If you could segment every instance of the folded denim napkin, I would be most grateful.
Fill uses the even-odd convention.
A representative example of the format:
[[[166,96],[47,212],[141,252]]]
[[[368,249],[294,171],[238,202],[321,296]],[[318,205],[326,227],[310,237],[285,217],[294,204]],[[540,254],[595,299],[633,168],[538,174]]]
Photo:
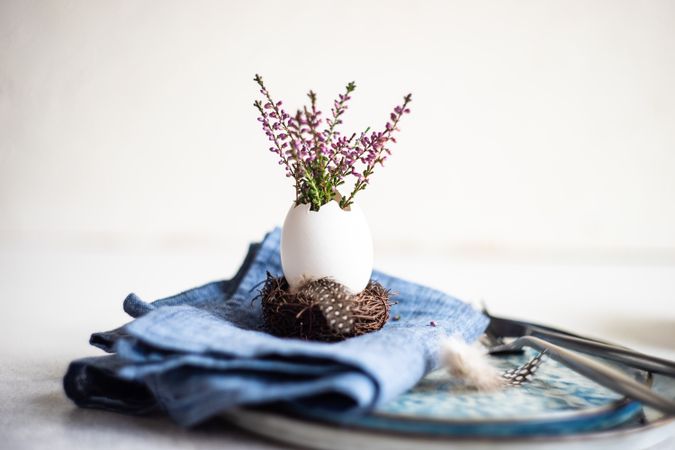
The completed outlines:
[[[268,272],[278,276],[282,274],[279,253],[280,230],[275,228],[260,244],[252,244],[241,268],[233,279],[211,283],[148,304],[132,293],[124,300],[124,308],[135,320],[115,330],[92,334],[90,343],[113,355],[80,359],[72,362],[64,378],[65,393],[79,406],[136,414],[164,411],[180,424],[191,426],[236,406],[278,403],[292,404],[297,408],[322,408],[345,414],[364,413],[411,388],[423,376],[438,365],[438,341],[441,336],[458,334],[468,341],[474,341],[487,327],[487,318],[469,305],[438,291],[377,272],[372,277],[397,294],[390,321],[379,331],[336,343],[324,343],[278,338],[264,332],[258,291]]]

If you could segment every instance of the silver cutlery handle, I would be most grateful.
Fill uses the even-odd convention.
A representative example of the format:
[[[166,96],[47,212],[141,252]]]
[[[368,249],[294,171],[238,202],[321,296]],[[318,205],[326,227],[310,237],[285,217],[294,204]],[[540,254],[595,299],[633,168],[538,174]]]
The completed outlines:
[[[663,374],[675,377],[675,362],[637,352],[627,348],[556,332],[535,327],[530,327],[527,335],[542,338],[554,344],[558,344],[570,349],[622,363],[640,369]]]
[[[586,356],[579,354],[534,336],[522,336],[510,343],[498,347],[502,349],[510,349],[526,347],[530,347],[540,351],[546,350],[550,357],[578,373],[613,391],[624,395],[629,398],[636,400],[668,415],[675,415],[675,401],[659,396],[649,389],[615,368]]]

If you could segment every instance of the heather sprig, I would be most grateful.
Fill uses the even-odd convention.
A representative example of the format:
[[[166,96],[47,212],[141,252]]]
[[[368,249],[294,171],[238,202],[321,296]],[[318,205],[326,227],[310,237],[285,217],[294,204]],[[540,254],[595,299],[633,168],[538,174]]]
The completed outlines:
[[[391,153],[390,144],[396,142],[394,134],[399,131],[398,124],[403,115],[410,112],[411,94],[406,95],[402,104],[394,108],[382,131],[372,131],[368,128],[359,134],[343,135],[338,128],[343,122],[342,117],[348,109],[352,93],[356,87],[354,82],[348,83],[343,93],[334,101],[329,118],[323,119],[323,114],[317,107],[317,96],[311,89],[308,94],[310,105],[299,108],[292,117],[284,110],[282,102],[273,100],[260,75],[256,75],[254,79],[259,86],[263,99],[253,102],[260,114],[258,120],[272,145],[269,150],[278,156],[280,165],[284,167],[287,177],[293,178],[297,204],[309,203],[312,211],[318,211],[321,206],[333,200],[338,200],[342,209],[348,209],[353,202],[356,194],[366,188],[378,164],[382,166]],[[354,182],[352,190],[344,197],[338,190],[350,177]]]

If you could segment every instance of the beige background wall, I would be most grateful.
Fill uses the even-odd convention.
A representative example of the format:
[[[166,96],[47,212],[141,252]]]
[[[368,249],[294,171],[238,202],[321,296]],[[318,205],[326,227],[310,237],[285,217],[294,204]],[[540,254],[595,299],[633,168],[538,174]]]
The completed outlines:
[[[273,92],[290,106],[301,102],[308,87],[317,90],[324,105],[352,78],[358,86],[346,125],[351,128],[381,124],[390,108],[409,90],[414,94],[413,107],[391,161],[360,199],[371,223],[379,252],[437,252],[444,255],[533,255],[675,262],[675,1],[332,1],[194,1],[0,1],[0,240],[50,246],[240,248],[281,220],[293,193],[260,133],[251,104],[257,92],[251,77],[260,71]]]

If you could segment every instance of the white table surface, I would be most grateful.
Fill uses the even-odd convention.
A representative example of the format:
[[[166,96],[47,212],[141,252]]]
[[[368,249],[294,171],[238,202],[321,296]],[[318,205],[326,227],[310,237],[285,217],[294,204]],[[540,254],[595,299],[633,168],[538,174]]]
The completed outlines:
[[[94,245],[86,250],[73,250],[64,245],[45,250],[34,245],[5,243],[0,248],[0,299],[2,306],[0,317],[0,448],[88,449],[92,448],[147,449],[242,448],[251,449],[284,448],[219,422],[189,431],[181,429],[164,418],[134,418],[106,412],[77,409],[63,394],[61,380],[70,359],[101,353],[87,344],[90,332],[111,329],[128,320],[121,308],[122,299],[132,290],[148,301],[210,281],[229,277],[239,265],[245,250],[188,250],[177,248],[139,250],[134,248]],[[383,255],[378,258],[378,268],[424,283],[471,301],[484,301],[494,313],[548,323],[582,333],[606,338],[654,354],[675,359],[675,264],[636,265],[598,261],[592,263],[537,261],[462,260],[436,256]],[[671,442],[662,448],[675,448],[675,440]]]

